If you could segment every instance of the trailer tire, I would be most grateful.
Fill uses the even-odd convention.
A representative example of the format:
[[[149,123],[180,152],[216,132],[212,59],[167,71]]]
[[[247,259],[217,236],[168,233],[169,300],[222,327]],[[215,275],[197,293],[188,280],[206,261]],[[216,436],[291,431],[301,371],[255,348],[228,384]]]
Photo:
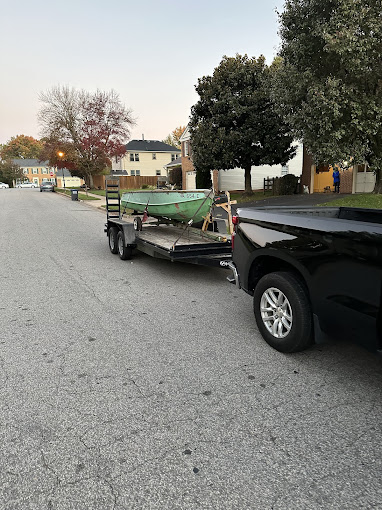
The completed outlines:
[[[111,253],[116,254],[118,253],[118,228],[116,227],[111,227],[109,230],[108,234],[109,246]]]
[[[118,242],[117,244],[118,248],[118,253],[121,260],[127,260],[131,258],[132,254],[132,249],[130,246],[126,246],[125,244],[125,240],[124,235],[122,231],[119,231],[118,234],[117,238]]]
[[[133,221],[134,229],[137,231],[142,231],[142,221],[140,217],[138,216],[136,217],[135,217]]]
[[[259,331],[268,344],[280,352],[289,353],[301,351],[307,349],[313,342],[312,312],[306,289],[300,279],[291,272],[274,272],[263,276],[256,286],[254,293],[254,313]]]

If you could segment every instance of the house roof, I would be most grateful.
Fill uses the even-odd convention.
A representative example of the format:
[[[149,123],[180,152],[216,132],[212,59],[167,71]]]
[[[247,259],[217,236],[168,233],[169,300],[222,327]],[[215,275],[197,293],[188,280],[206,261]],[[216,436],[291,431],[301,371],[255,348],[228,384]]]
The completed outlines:
[[[190,134],[189,126],[188,123],[180,138],[180,142],[181,142],[185,141],[190,140],[191,135]]]
[[[181,158],[178,158],[176,159],[165,165],[163,165],[167,168],[170,168],[180,166],[182,166]]]
[[[63,169],[57,169],[56,173],[56,177],[72,177],[72,176],[69,170],[65,168]]]
[[[15,164],[21,167],[30,167],[37,166],[42,167],[40,166],[48,167],[49,165],[49,161],[41,161],[37,159],[29,159],[17,158],[12,160],[14,164]]]
[[[132,151],[143,152],[163,152],[180,153],[181,151],[175,147],[172,146],[161,141],[153,140],[131,140],[125,147],[128,152],[134,152]]]

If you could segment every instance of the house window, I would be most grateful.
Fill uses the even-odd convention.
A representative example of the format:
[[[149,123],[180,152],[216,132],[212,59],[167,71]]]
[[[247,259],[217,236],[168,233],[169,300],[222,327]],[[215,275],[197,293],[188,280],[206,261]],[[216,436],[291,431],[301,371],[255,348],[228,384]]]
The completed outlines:
[[[130,161],[134,161],[134,154],[132,153],[130,153]]]
[[[136,170],[136,176],[140,176],[140,170]]]
[[[37,174],[38,173],[38,169],[37,168],[33,168],[33,174]]]
[[[46,168],[42,168],[41,170],[41,174],[47,174],[48,173]]]
[[[131,176],[135,176],[135,170],[131,170]]]
[[[290,172],[289,171],[288,165],[283,165],[281,171],[281,175],[284,176],[282,175],[286,175]]]
[[[156,160],[156,153],[152,153],[152,159],[155,160]]]
[[[156,170],[156,175],[159,176],[161,175],[161,170]]]
[[[187,141],[185,141],[184,144],[184,156],[188,156],[189,154],[189,145],[188,147],[189,142]]]
[[[139,161],[139,153],[135,153],[135,161]]]
[[[26,168],[23,169],[23,174],[27,174],[28,173],[28,169]]]

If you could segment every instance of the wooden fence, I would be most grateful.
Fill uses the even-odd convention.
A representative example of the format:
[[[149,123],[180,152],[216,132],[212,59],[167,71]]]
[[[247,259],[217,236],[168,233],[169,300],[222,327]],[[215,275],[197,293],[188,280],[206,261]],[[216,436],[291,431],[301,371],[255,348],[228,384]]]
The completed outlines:
[[[274,182],[274,178],[266,177],[268,178],[264,178],[264,181],[263,188],[265,194],[265,191],[273,191]]]
[[[156,176],[115,176],[115,178],[119,179],[120,187],[122,189],[140,189],[144,185],[153,186],[157,187],[158,177]],[[105,179],[111,176],[99,175],[94,175],[93,178],[94,187],[96,188],[105,189]]]

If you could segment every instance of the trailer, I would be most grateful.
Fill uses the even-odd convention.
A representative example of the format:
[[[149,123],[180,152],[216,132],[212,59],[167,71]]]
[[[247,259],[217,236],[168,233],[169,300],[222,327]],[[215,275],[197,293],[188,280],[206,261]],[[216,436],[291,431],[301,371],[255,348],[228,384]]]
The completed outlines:
[[[111,253],[116,254],[124,261],[132,258],[136,249],[153,257],[169,260],[173,262],[185,262],[199,265],[225,267],[229,265],[232,255],[231,235],[227,233],[226,223],[222,221],[209,221],[218,231],[214,231],[193,227],[192,222],[184,223],[173,221],[168,221],[163,218],[150,218],[146,219],[136,214],[126,216],[121,207],[119,184],[118,180],[106,180],[106,198],[107,220],[105,227]]]

